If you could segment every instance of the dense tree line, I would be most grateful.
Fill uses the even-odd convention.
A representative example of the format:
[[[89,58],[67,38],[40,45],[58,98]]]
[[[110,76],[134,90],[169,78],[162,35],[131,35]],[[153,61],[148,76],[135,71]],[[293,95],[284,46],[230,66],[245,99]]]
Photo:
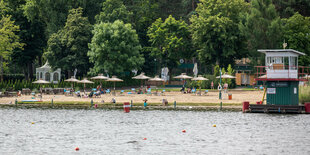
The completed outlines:
[[[75,69],[79,69],[77,75],[82,76],[106,72],[119,75],[125,72],[129,73],[133,70],[142,70],[149,74],[160,74],[160,67],[167,67],[173,72],[180,64],[180,58],[187,63],[198,62],[201,68],[213,68],[217,63],[221,67],[226,67],[230,64],[234,65],[234,60],[246,57],[254,59],[263,57],[256,50],[260,48],[282,48],[282,42],[287,42],[289,48],[296,49],[308,55],[300,57],[300,65],[310,66],[310,0],[86,0],[4,0],[0,0],[0,75],[22,73],[26,79],[33,79],[34,68],[42,65],[47,59],[53,68],[60,67],[67,77],[71,75]]]

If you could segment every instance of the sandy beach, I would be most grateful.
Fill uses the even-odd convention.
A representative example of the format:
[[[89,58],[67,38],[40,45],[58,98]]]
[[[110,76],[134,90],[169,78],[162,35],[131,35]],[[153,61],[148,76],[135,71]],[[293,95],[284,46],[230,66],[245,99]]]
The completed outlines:
[[[74,96],[56,95],[47,95],[43,94],[42,101],[48,102],[52,100],[52,98],[54,102],[82,102],[89,103],[93,99],[94,102],[101,103],[103,101],[109,104],[114,97],[117,103],[129,102],[132,100],[133,103],[143,103],[143,99],[147,99],[149,103],[162,103],[162,99],[167,99],[168,103],[172,103],[175,101],[178,103],[220,103],[219,96],[219,91],[212,91],[205,95],[201,95],[201,96],[193,94],[183,94],[179,92],[165,92],[165,94],[160,96],[147,94],[129,94],[125,93],[121,95],[117,92],[116,96],[108,94],[101,95],[101,97],[94,98],[83,98],[78,97]],[[255,103],[261,100],[263,95],[263,91],[250,91],[236,90],[232,90],[228,92],[232,95],[232,100],[228,100],[227,94],[223,94],[222,103],[233,103],[240,104],[244,101],[248,101],[251,103]],[[20,102],[20,101],[25,100],[37,100],[38,98],[32,99],[33,96],[29,95],[23,95],[19,97],[6,97],[0,98],[0,104],[7,104],[11,102],[14,103],[16,99]]]

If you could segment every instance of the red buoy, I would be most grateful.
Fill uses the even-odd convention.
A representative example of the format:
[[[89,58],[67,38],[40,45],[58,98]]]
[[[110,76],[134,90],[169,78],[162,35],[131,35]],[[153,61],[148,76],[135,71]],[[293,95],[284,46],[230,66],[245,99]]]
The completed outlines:
[[[242,108],[243,112],[245,112],[249,110],[249,102],[248,101],[244,101],[243,104],[243,110]]]
[[[185,131],[187,130],[182,130],[183,133],[187,132]]]
[[[310,114],[310,102],[308,102],[304,104],[305,108],[305,112],[309,114]]]
[[[79,147],[76,147],[75,150],[78,151],[79,151]]]
[[[147,138],[143,138],[143,140],[147,140]]]
[[[130,103],[128,102],[124,102],[123,106],[124,110],[125,113],[129,113],[130,111]]]

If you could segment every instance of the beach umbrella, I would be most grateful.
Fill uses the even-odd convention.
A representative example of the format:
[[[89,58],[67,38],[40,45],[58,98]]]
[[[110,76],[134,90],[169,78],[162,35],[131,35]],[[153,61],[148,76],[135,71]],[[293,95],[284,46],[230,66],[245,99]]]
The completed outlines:
[[[180,79],[190,79],[194,78],[185,74],[187,73],[181,73],[181,75],[176,76],[173,78]]]
[[[140,79],[141,81],[141,85],[142,87],[143,80],[150,79],[150,77],[149,77],[143,74],[146,74],[143,72],[139,75],[131,78],[134,79]]]
[[[185,74],[187,73],[180,73],[182,74],[174,77],[176,79],[184,79],[184,81],[183,86],[185,82],[185,79],[190,79],[194,78]]]
[[[70,76],[72,77],[63,81],[70,82],[73,84],[71,85],[73,89],[74,83],[74,82],[78,82],[80,81],[73,76]]]
[[[110,78],[107,80],[105,81],[109,81],[114,82],[114,94],[115,92],[115,82],[122,82],[123,80],[116,77],[118,76],[112,76],[112,78]]]
[[[47,81],[41,79],[33,82],[31,83],[38,84],[40,85],[40,89],[41,97],[42,97],[41,85],[45,84],[49,84],[51,82]]]
[[[197,77],[198,73],[198,66],[196,62],[194,65],[193,72],[195,77]]]
[[[225,74],[221,76],[222,80],[223,79],[231,79],[236,78],[236,77],[225,73]],[[215,77],[217,78],[221,78],[220,77],[220,76]]]
[[[160,82],[162,81],[163,83],[164,79],[158,77],[160,76],[156,75],[154,78],[150,78],[149,81],[153,81]],[[156,94],[157,92],[157,86],[156,88]]]
[[[156,75],[154,78],[150,78],[149,81],[164,81],[164,79],[158,77],[160,76]]]
[[[210,79],[205,78],[201,75],[197,75],[199,76],[191,79],[193,81],[203,81],[208,80]],[[200,87],[200,96],[201,94],[201,85]]]
[[[77,82],[79,83],[83,83],[84,85],[84,92],[85,94],[86,84],[90,84],[95,83],[86,79],[88,78],[84,78],[83,80]]]
[[[100,80],[100,86],[102,89],[102,80],[106,80],[110,78],[107,78],[109,77],[103,76],[103,74],[97,74],[99,75],[91,78],[93,80]]]

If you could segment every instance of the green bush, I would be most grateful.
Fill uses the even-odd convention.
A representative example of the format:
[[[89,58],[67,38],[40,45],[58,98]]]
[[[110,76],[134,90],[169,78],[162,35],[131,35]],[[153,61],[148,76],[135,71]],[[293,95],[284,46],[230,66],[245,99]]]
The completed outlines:
[[[303,104],[306,102],[310,102],[310,86],[302,86],[300,87],[299,88],[299,102]]]

